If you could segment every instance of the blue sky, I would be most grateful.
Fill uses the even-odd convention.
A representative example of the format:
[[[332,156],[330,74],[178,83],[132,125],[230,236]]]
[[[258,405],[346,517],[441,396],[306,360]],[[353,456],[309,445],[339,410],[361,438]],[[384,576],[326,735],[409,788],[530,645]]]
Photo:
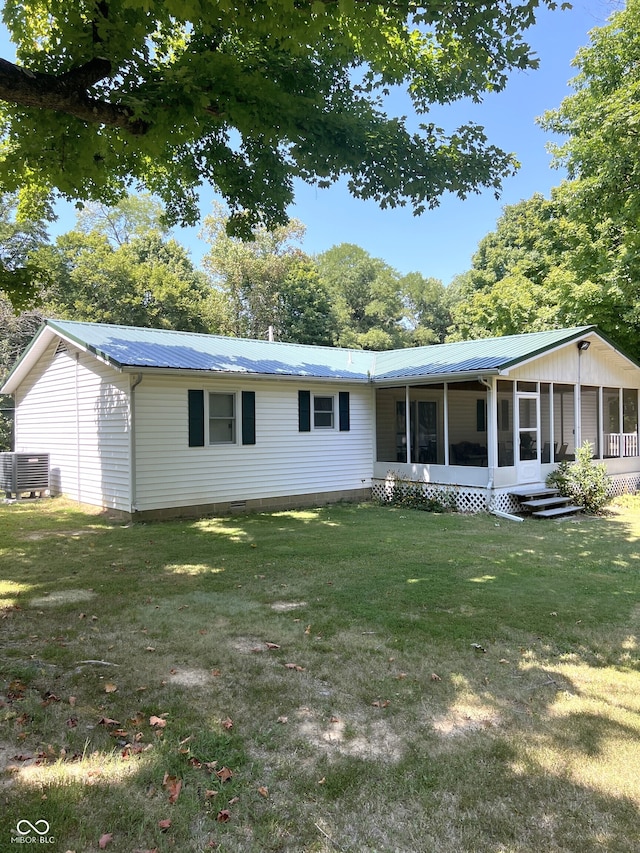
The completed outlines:
[[[490,190],[463,200],[445,196],[438,208],[415,218],[409,208],[381,211],[375,203],[353,199],[342,182],[324,191],[301,183],[296,183],[296,200],[288,212],[307,226],[304,251],[315,254],[341,243],[355,243],[403,273],[415,271],[441,279],[447,285],[455,275],[469,269],[472,256],[480,239],[493,229],[505,205],[515,203],[537,192],[546,194],[563,179],[562,172],[551,169],[546,144],[550,139],[534,122],[546,110],[555,108],[571,91],[567,83],[576,73],[571,64],[579,48],[589,43],[588,31],[605,23],[610,14],[623,4],[614,0],[574,0],[572,10],[540,11],[536,26],[528,31],[528,40],[540,60],[540,68],[536,71],[513,73],[504,92],[488,96],[480,106],[464,102],[439,109],[431,115],[435,122],[449,131],[471,119],[485,127],[490,142],[517,156],[522,166],[517,175],[505,181],[501,198],[497,201]],[[190,250],[193,261],[197,264],[208,246],[197,237],[199,228],[175,229],[174,236]],[[50,231],[53,236],[72,228],[75,220],[72,206],[62,205],[58,208],[59,220]],[[404,115],[409,108],[406,101],[390,99],[389,114]],[[209,211],[215,194],[208,188],[202,188],[201,201],[203,216]],[[6,48],[6,36],[0,32],[0,49]],[[0,55],[10,57],[4,49]]]

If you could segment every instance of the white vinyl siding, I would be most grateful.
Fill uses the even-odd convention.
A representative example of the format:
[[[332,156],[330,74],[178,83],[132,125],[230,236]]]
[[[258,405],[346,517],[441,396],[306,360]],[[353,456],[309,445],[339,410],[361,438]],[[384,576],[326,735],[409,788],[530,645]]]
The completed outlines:
[[[369,387],[350,387],[351,429],[347,431],[320,429],[305,433],[298,432],[298,384],[292,381],[243,381],[240,376],[223,380],[213,378],[204,383],[201,379],[174,377],[146,376],[136,390],[136,447],[137,481],[136,508],[141,511],[163,508],[358,489],[370,486],[373,461],[373,430],[372,393]],[[251,445],[233,444],[208,444],[203,447],[188,447],[188,390],[199,385],[206,393],[234,393],[239,401],[241,390],[255,391],[256,443]],[[337,396],[344,386],[323,387],[315,392],[320,396]]]
[[[90,355],[68,351],[57,351],[55,342],[40,359],[16,395],[16,450],[22,452],[45,452],[50,454],[50,480],[53,493],[60,493],[82,502],[126,511],[130,511],[129,420],[128,393],[129,377],[119,374]]]

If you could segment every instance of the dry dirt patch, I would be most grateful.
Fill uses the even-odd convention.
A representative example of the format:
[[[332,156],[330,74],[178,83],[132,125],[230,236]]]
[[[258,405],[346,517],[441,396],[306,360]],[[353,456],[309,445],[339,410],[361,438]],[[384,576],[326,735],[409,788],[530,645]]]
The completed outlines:
[[[52,592],[42,596],[30,600],[31,607],[51,607],[88,601],[94,598],[96,594],[93,590],[79,589],[71,589]]]
[[[210,684],[213,677],[207,670],[196,668],[185,668],[183,669],[176,669],[171,672],[167,680],[169,684],[174,684],[180,686],[192,688],[205,687]]]

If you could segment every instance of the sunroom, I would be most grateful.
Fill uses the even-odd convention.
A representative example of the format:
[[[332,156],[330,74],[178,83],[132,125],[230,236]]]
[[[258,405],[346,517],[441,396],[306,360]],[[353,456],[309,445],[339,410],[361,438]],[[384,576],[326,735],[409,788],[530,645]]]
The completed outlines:
[[[539,349],[537,336],[517,336],[509,340],[514,347],[524,340],[535,349],[495,356],[492,364],[487,356],[497,341],[476,342],[475,358],[467,361],[469,378],[461,378],[460,363],[450,362],[455,369],[445,380],[442,358],[448,348],[454,358],[456,345],[441,346],[437,377],[421,376],[402,382],[399,375],[376,388],[376,457],[374,465],[374,490],[384,488],[390,477],[425,483],[429,488],[454,488],[471,510],[484,503],[505,510],[515,506],[509,490],[535,483],[541,484],[561,460],[574,460],[576,448],[589,441],[594,459],[605,462],[615,492],[637,488],[640,467],[638,429],[639,368],[589,328],[572,331],[571,339],[550,338],[548,347]]]

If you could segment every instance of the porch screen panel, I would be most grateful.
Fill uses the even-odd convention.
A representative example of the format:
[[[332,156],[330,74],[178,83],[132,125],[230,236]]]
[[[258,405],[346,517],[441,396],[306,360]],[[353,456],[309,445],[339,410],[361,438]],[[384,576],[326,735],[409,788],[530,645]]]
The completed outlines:
[[[541,463],[545,464],[549,463],[553,460],[551,439],[551,408],[550,383],[540,383],[540,422],[541,432],[540,436],[541,450]]]
[[[587,440],[592,448],[592,455],[596,458],[600,456],[599,437],[599,390],[597,387],[585,386],[581,386],[581,393],[580,401],[581,411],[581,440],[583,444]]]
[[[575,450],[574,443],[575,410],[574,405],[574,385],[554,384],[553,389],[554,435],[555,451],[555,462],[567,458],[573,458]]]
[[[620,408],[620,391],[616,388],[603,388],[603,414],[604,436],[603,456],[606,458],[616,458],[622,455],[621,439]]]
[[[535,459],[537,454],[537,400],[534,398],[520,398],[518,410],[519,418],[519,459],[522,461]]]
[[[497,380],[497,426],[498,448],[498,467],[508,467],[514,465],[513,410],[514,383],[509,380]]]
[[[637,389],[623,389],[623,408],[624,456],[640,456],[638,446],[638,393]]]

